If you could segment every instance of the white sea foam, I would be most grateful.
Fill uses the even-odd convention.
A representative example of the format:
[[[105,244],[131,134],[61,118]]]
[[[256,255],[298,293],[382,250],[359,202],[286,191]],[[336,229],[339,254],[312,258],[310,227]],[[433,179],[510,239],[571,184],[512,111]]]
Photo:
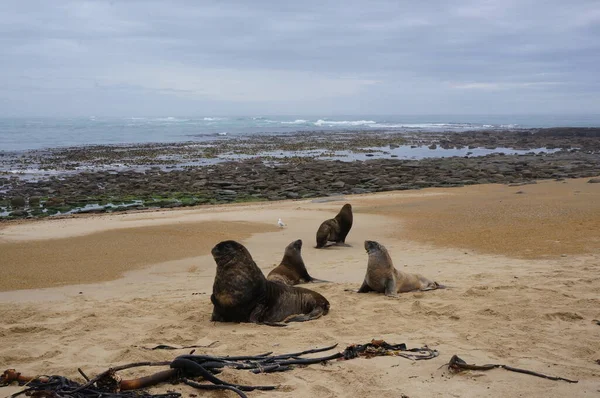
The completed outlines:
[[[203,120],[206,121],[216,121],[223,120],[226,118],[218,117],[204,117]]]
[[[319,119],[317,122],[314,122],[314,125],[319,126],[360,126],[376,124],[377,122],[369,120],[344,121],[332,121]]]
[[[303,119],[298,119],[294,121],[282,121],[281,124],[303,124],[308,123],[308,121]]]
[[[369,127],[388,128],[395,128],[418,129],[465,129],[480,128],[483,126],[466,123],[376,123],[369,125]],[[488,127],[494,127],[489,125]]]
[[[190,120],[188,119],[179,119],[175,117],[169,116],[170,117],[157,118],[152,120],[163,122],[185,122]]]
[[[7,173],[12,174],[58,174],[61,172],[57,170],[46,170],[30,168],[31,169],[20,169],[8,170]]]

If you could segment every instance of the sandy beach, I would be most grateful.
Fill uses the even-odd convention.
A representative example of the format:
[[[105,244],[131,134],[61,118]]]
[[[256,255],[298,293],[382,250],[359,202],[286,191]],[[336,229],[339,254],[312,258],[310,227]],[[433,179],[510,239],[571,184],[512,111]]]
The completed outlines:
[[[440,351],[438,359],[415,362],[399,357],[379,357],[313,365],[281,373],[256,375],[243,371],[224,370],[222,379],[253,385],[275,384],[281,386],[277,391],[247,393],[252,397],[336,397],[340,396],[373,397],[531,397],[598,396],[600,389],[600,326],[591,321],[600,318],[600,184],[588,184],[585,178],[515,186],[492,184],[354,195],[328,200],[303,200],[197,207],[0,224],[0,371],[12,367],[25,374],[59,374],[83,381],[77,370],[78,366],[91,376],[114,365],[144,360],[169,360],[190,350],[147,350],[143,346],[160,344],[207,345],[195,353],[226,355],[293,352],[338,343],[340,348],[377,339],[419,347],[425,345]],[[210,298],[216,268],[209,249],[223,239],[242,241],[265,274],[278,264],[288,243],[299,238],[304,241],[303,258],[312,276],[334,282],[305,286],[322,294],[331,302],[331,313],[317,320],[278,328],[252,324],[212,323]],[[385,244],[398,270],[420,273],[450,287],[444,290],[401,294],[397,299],[375,294],[358,295],[344,290],[359,288],[366,270],[365,238]],[[355,222],[346,242],[352,246],[314,250],[316,229],[323,220],[333,217],[344,203],[352,203]],[[580,381],[576,384],[547,380],[497,369],[450,374],[444,366],[454,353],[473,364],[500,363]],[[210,397],[234,397],[232,392],[199,392],[187,386],[163,384],[150,391],[157,392],[170,390]],[[0,397],[20,390],[13,386],[0,389]],[[122,375],[142,375],[154,370],[140,369]],[[287,228],[277,228],[278,217],[287,222]]]

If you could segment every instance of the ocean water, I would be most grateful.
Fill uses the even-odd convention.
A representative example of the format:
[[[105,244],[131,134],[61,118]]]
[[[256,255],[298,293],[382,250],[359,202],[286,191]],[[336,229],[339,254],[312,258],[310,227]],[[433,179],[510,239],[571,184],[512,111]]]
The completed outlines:
[[[283,134],[302,131],[322,131],[324,135],[329,131],[349,130],[356,131],[418,131],[429,132],[452,131],[456,132],[483,129],[505,130],[510,129],[548,127],[600,127],[600,115],[592,115],[562,116],[558,115],[450,116],[439,115],[419,116],[381,116],[357,115],[336,117],[314,116],[273,116],[227,117],[208,116],[192,117],[134,117],[112,118],[91,116],[83,118],[0,118],[0,152],[87,145],[106,145],[138,143],[201,141],[218,137],[224,139],[254,134]]]

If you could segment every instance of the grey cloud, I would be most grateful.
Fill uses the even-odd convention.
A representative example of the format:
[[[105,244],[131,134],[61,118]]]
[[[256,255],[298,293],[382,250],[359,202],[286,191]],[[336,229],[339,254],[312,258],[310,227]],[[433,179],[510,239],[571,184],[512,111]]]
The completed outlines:
[[[0,112],[8,114],[43,112],[71,114],[133,114],[158,110],[168,114],[194,112],[199,103],[220,113],[364,113],[436,113],[436,109],[462,113],[557,112],[597,112],[600,107],[600,82],[596,71],[600,60],[600,6],[597,1],[465,1],[329,1],[288,2],[264,1],[248,2],[150,1],[126,0],[103,1],[4,1],[0,10],[0,49],[4,59],[0,67],[0,100],[5,104]],[[69,92],[86,99],[64,101]]]

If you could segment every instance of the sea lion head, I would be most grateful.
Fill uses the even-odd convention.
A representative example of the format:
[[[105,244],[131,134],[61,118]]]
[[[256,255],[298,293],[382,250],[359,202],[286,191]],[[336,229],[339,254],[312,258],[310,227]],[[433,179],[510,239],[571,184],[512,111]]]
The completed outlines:
[[[369,266],[373,264],[379,267],[384,266],[393,267],[393,263],[388,251],[385,246],[375,241],[366,240],[364,244],[365,249],[368,255],[369,261]]]
[[[286,247],[286,252],[291,251],[295,252],[300,253],[300,252],[302,248],[302,240],[300,239],[297,240],[292,242]]]
[[[307,274],[300,276],[310,278],[307,273],[305,267],[302,257],[301,252],[302,244],[302,240],[298,239],[290,243],[286,248],[284,252],[284,256],[280,264],[285,264],[285,266],[296,269],[302,274]]]
[[[350,203],[346,204],[342,207],[342,211],[352,211],[352,207]]]
[[[241,244],[237,242],[232,240],[230,240],[221,242],[214,246],[211,252],[214,259],[218,266],[224,265],[230,262],[234,259],[238,260],[241,258],[251,258],[251,256],[247,249]]]
[[[365,251],[369,254],[373,253],[377,251],[382,251],[383,246],[377,242],[375,241],[365,240],[364,245]]]

